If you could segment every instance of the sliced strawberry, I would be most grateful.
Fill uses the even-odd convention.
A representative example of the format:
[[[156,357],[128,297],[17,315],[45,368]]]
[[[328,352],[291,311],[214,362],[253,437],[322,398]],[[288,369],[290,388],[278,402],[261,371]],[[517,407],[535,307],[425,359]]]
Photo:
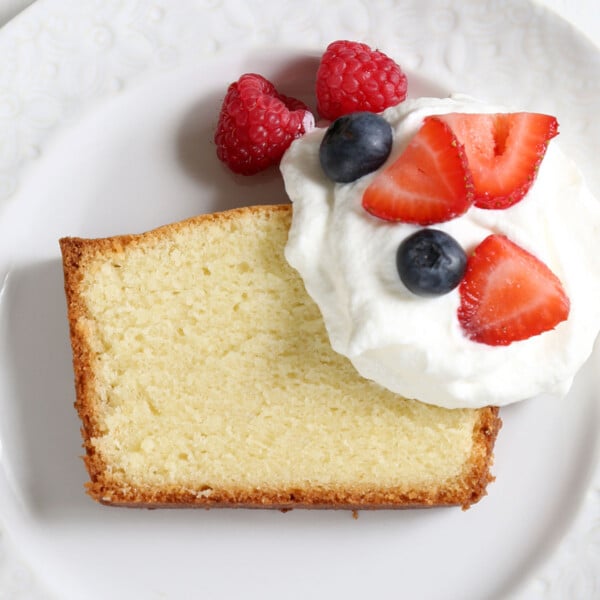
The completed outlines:
[[[436,117],[428,117],[402,154],[389,166],[376,175],[363,195],[362,202],[364,208],[373,215],[383,219],[425,225],[443,222],[461,215],[471,206],[473,199],[471,177],[469,172],[463,147],[457,140],[449,126]]]
[[[543,262],[503,235],[491,234],[480,243],[468,260],[464,277],[459,287],[460,301],[458,319],[466,335],[474,341],[492,345],[508,345],[514,341],[523,340],[552,329],[569,316],[570,302],[560,281]]]
[[[549,140],[558,135],[558,123],[555,117],[543,114],[522,112],[501,114],[474,114],[452,113],[438,117],[450,126],[458,139],[464,146],[473,180],[475,195],[475,205],[480,208],[497,209],[504,209],[521,200],[533,184],[540,164],[545,154]]]

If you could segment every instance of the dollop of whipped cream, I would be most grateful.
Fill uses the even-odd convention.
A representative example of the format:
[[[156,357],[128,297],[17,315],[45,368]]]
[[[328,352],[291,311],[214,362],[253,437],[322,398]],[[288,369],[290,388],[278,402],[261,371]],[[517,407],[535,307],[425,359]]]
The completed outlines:
[[[324,175],[319,164],[319,146],[326,130],[319,127],[293,143],[280,163],[287,193],[293,203],[293,219],[285,252],[286,260],[301,274],[307,291],[320,308],[333,349],[349,358],[361,375],[402,396],[449,408],[475,408],[491,405],[505,405],[543,393],[565,395],[575,374],[591,353],[600,325],[600,253],[596,250],[600,235],[600,203],[592,196],[575,164],[563,154],[555,140],[551,141],[535,181],[525,198],[505,211],[471,207],[463,216],[432,226],[451,234],[469,254],[489,233],[502,233],[544,262],[561,281],[571,301],[570,317],[551,331],[505,346],[492,346],[469,340],[456,318],[460,301],[458,288],[442,296],[426,298],[413,295],[402,285],[396,269],[396,251],[401,242],[421,226],[386,222],[368,214],[361,205],[362,195],[375,173],[348,184],[335,184]],[[506,108],[484,104],[468,96],[456,95],[446,99],[424,98],[406,101],[382,113],[394,130],[394,148],[383,169],[396,159],[416,133],[427,115],[455,112],[487,113],[510,112]]]

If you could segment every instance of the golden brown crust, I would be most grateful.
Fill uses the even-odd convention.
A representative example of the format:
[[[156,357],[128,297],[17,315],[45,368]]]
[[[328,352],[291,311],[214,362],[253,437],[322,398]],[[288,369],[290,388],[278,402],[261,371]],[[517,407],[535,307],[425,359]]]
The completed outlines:
[[[469,487],[467,479],[460,484],[460,491],[456,491],[456,483],[452,482],[447,486],[434,491],[422,489],[409,492],[397,489],[338,489],[245,490],[210,490],[190,491],[176,487],[157,490],[128,489],[124,490],[104,485],[100,480],[89,486],[88,493],[102,504],[129,507],[162,508],[184,507],[191,508],[218,508],[223,507],[246,508],[270,508],[282,510],[289,510],[297,508],[312,509],[336,509],[363,510],[441,506],[461,506],[465,509],[480,499],[485,493],[485,485],[494,479],[488,473],[477,473],[474,488]]]
[[[490,469],[493,463],[493,450],[497,436],[502,425],[498,407],[486,407],[478,410],[479,418],[474,428],[473,434],[474,440],[472,454],[467,464],[468,472],[464,478],[466,489],[471,491],[461,504],[464,509],[477,502],[486,494],[487,485],[496,479],[492,476]]]
[[[130,507],[193,507],[214,508],[221,507],[290,509],[297,508],[366,509],[407,508],[421,506],[459,505],[466,509],[485,495],[487,485],[494,479],[490,472],[493,459],[492,451],[501,423],[496,406],[481,409],[473,431],[473,449],[462,475],[455,481],[436,489],[426,489],[409,492],[398,489],[298,489],[278,490],[236,489],[220,490],[216,489],[188,490],[176,486],[159,489],[145,489],[121,486],[112,480],[108,466],[95,450],[91,440],[104,434],[96,416],[97,391],[94,370],[94,352],[91,346],[89,332],[93,325],[79,291],[83,274],[95,256],[117,254],[128,246],[150,243],[184,229],[209,220],[235,220],[244,215],[259,215],[265,217],[277,213],[285,214],[291,222],[292,205],[266,205],[240,208],[220,213],[201,215],[176,223],[160,227],[144,234],[126,235],[100,239],[62,238],[59,242],[63,258],[64,280],[73,357],[76,395],[75,406],[82,422],[82,435],[85,452],[84,460],[91,480],[86,485],[89,495],[103,504]]]
[[[105,470],[105,465],[96,453],[90,440],[100,434],[94,410],[95,398],[94,388],[95,378],[92,362],[92,353],[85,330],[85,324],[89,317],[85,305],[82,301],[79,291],[82,273],[90,259],[91,244],[85,240],[73,238],[64,238],[59,241],[63,258],[64,281],[74,369],[76,398],[75,405],[82,423],[81,433],[86,454],[84,460],[92,482],[101,479]]]

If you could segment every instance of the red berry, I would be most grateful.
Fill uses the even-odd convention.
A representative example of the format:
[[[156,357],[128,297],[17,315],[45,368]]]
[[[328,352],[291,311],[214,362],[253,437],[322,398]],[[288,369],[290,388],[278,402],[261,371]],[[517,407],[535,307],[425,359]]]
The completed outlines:
[[[464,145],[473,180],[475,195],[475,205],[481,208],[496,209],[504,209],[521,200],[533,184],[540,164],[545,154],[549,140],[558,134],[558,122],[554,117],[542,114],[524,112],[501,114],[470,114],[454,113],[439,117],[449,125],[460,142]]]
[[[362,200],[363,207],[370,213],[382,219],[424,225],[428,225],[449,220],[462,214],[471,206],[473,200],[471,179],[462,145],[458,143],[450,128],[443,122],[435,117],[428,117],[421,128],[401,155],[390,165],[378,173],[364,192]]]
[[[559,279],[543,262],[503,235],[493,234],[482,240],[468,260],[464,277],[459,286],[460,304],[458,311],[458,319],[466,335],[474,341],[490,345],[508,345],[515,341],[523,340],[555,328],[561,322],[567,319],[571,304]]]
[[[260,75],[254,74],[244,74],[238,81],[231,84],[223,102],[214,139],[217,147],[217,156],[235,172],[245,175],[254,174],[278,163],[285,151],[294,139],[302,135],[315,122],[306,104],[278,93],[273,84]]]
[[[373,51],[366,44],[344,40],[331,43],[327,48],[321,59],[317,74],[316,92],[318,113],[325,119],[334,120],[340,116],[358,111],[380,112],[403,101],[407,91],[407,79],[400,66],[380,51]]]

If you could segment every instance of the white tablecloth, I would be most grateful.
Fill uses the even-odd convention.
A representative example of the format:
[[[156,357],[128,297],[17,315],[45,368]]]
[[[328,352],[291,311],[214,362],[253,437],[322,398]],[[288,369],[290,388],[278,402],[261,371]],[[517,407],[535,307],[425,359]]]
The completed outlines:
[[[581,32],[585,34],[589,38],[600,48],[600,6],[597,0],[538,0],[539,3],[553,10],[566,20],[570,22]]]

